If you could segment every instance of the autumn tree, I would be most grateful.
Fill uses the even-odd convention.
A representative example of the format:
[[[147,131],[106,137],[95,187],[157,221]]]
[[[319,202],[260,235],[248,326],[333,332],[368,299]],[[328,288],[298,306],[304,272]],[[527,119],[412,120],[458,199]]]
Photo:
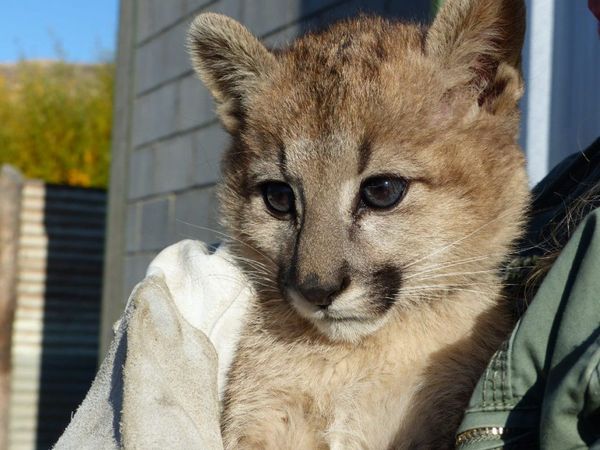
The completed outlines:
[[[14,165],[28,177],[42,179],[50,183],[65,184],[88,187],[105,187],[108,180],[114,75],[114,65],[110,63],[91,65],[79,65],[62,62],[33,62],[23,61],[11,66],[0,66],[0,164],[7,163]]]

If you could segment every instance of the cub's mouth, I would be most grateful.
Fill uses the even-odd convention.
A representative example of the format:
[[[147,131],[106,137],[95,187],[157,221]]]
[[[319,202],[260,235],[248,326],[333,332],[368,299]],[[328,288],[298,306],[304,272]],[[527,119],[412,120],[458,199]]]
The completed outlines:
[[[388,312],[396,302],[401,285],[401,277],[396,269],[385,271],[379,270],[373,274],[371,283],[367,286],[362,287],[352,283],[342,292],[327,304],[317,304],[304,296],[298,289],[289,286],[283,289],[285,297],[296,312],[302,317],[308,321],[319,331],[327,337],[334,341],[356,342],[378,330],[386,321],[389,316]]]
[[[287,279],[280,279],[280,287],[282,291],[292,304],[313,315],[324,318],[339,319],[354,319],[358,320],[385,313],[396,303],[403,279],[401,269],[392,265],[382,265],[368,275],[360,274],[355,274],[341,278],[339,282],[327,285],[317,282],[321,279],[317,275],[311,274],[308,278],[309,282],[291,282]]]
[[[363,321],[371,319],[367,314],[359,314],[358,311],[352,311],[349,307],[340,306],[340,302],[358,306],[360,299],[351,300],[347,300],[343,298],[336,299],[332,304],[325,308],[314,304],[310,302],[305,298],[296,289],[287,289],[287,296],[291,304],[297,311],[303,317],[310,320],[335,321],[341,322],[344,321]]]

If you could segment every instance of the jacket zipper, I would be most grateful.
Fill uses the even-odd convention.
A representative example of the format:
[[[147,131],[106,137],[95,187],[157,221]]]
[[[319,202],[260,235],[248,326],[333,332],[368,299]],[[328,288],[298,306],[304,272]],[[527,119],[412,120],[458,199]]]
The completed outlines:
[[[459,434],[456,438],[455,444],[457,448],[471,443],[489,440],[497,440],[501,439],[503,435],[507,432],[507,429],[503,427],[482,427],[468,430]]]

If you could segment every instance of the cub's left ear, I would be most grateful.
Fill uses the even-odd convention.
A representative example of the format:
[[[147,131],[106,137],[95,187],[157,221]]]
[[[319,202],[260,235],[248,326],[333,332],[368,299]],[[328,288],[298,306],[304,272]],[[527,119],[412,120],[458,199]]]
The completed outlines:
[[[478,105],[492,113],[506,112],[514,110],[523,92],[523,85],[520,70],[521,53],[525,31],[525,7],[524,0],[446,0],[429,30],[426,41],[426,53],[437,61],[446,72],[449,89],[467,88],[477,97]]]
[[[245,100],[262,79],[276,63],[275,56],[242,25],[229,17],[213,13],[204,13],[196,17],[189,30],[187,44],[194,68],[215,99],[218,107],[217,112],[225,128],[233,134],[238,128],[244,114]]]

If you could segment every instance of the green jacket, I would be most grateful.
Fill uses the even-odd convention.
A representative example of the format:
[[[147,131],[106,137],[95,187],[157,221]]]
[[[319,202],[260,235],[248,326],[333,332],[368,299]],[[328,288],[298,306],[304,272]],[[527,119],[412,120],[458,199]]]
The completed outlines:
[[[592,199],[584,206],[589,212],[573,234],[541,284],[527,311],[522,315],[508,341],[493,357],[472,396],[456,438],[457,448],[473,450],[498,448],[563,450],[600,447],[600,211],[597,199]],[[600,185],[600,138],[585,152],[570,158],[557,167],[534,191],[535,200],[529,233],[522,246],[521,261],[537,257],[535,252],[543,252],[549,229],[563,218],[570,205],[588,191]]]

